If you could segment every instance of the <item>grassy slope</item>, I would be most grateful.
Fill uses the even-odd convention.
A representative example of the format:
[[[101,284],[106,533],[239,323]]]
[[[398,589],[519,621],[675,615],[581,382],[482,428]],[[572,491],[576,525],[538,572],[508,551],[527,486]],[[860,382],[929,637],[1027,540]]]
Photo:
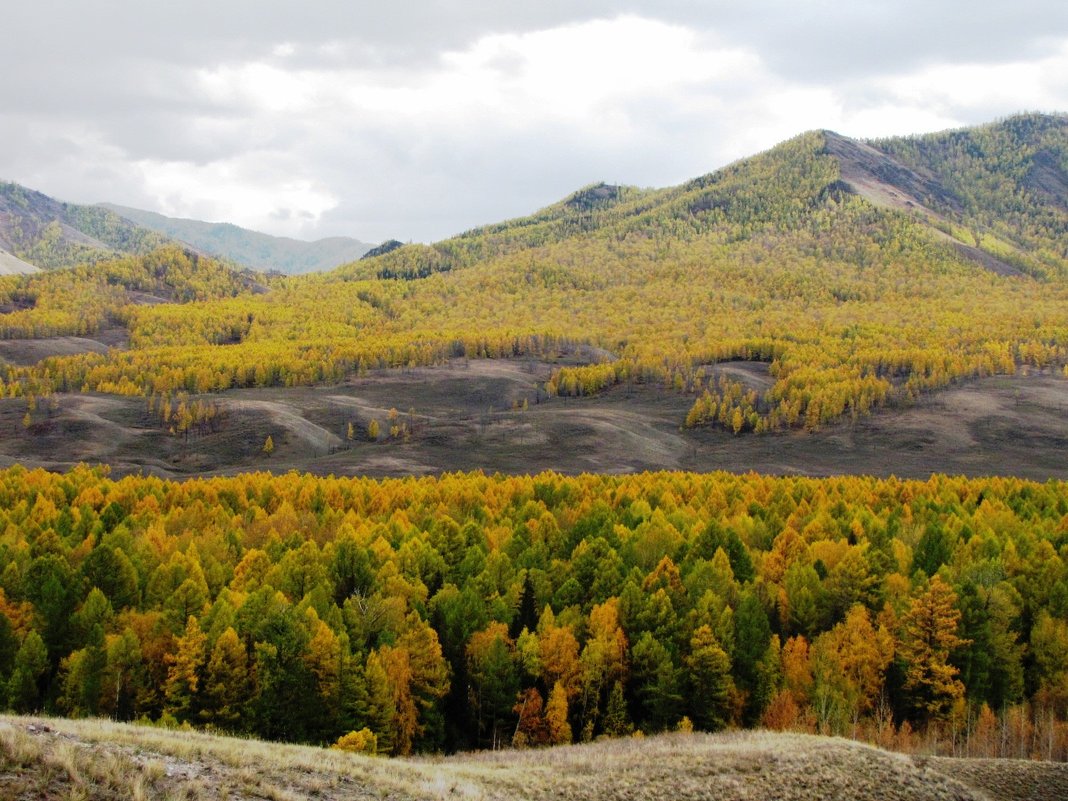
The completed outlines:
[[[822,798],[980,801],[986,799],[1068,798],[1068,765],[1004,761],[914,759],[845,740],[800,735],[757,732],[710,735],[673,735],[540,750],[463,755],[442,759],[384,760],[319,749],[137,727],[102,721],[73,721],[0,717],[0,794],[4,799],[77,798],[298,799],[325,797],[336,799],[621,799],[818,799]]]

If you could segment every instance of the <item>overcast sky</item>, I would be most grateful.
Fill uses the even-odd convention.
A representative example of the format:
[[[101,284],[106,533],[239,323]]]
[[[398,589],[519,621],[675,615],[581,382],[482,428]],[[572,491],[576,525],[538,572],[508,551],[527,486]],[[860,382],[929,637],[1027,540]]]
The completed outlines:
[[[306,0],[298,3],[267,0],[8,0],[0,17],[0,176],[72,202],[115,202],[179,216],[228,221],[278,235],[433,241],[481,224],[526,214],[595,181],[666,187],[707,172],[808,129],[829,128],[855,137],[906,134],[984,122],[1023,110],[1068,111],[1068,4],[1063,0],[760,0],[650,1],[502,0]]]

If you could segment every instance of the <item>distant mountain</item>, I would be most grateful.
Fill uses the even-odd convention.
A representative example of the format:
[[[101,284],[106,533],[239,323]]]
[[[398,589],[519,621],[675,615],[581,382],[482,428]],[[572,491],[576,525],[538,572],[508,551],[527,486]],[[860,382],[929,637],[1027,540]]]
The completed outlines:
[[[0,253],[0,272],[33,272],[25,267],[52,268],[88,264],[126,254],[143,255],[167,243],[166,237],[138,225],[104,208],[66,203],[14,183],[0,182]]]
[[[154,212],[111,204],[101,204],[101,208],[117,214],[138,225],[183,242],[210,255],[230,260],[244,266],[263,271],[272,270],[288,274],[300,274],[327,270],[358,259],[371,249],[372,245],[347,237],[332,237],[310,242],[283,237],[277,237],[243,228],[229,223],[216,223],[168,217]]]

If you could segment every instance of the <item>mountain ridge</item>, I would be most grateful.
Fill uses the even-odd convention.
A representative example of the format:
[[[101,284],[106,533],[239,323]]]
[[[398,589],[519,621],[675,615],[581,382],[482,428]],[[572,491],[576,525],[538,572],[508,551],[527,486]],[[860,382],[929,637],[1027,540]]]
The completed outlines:
[[[288,274],[300,274],[328,270],[361,257],[371,249],[373,245],[348,237],[328,237],[310,241],[274,236],[226,222],[210,222],[187,218],[170,217],[159,213],[110,203],[103,203],[99,205],[137,224],[186,243],[213,256],[230,260],[247,267],[264,271],[272,270]]]
[[[972,263],[1003,275],[1061,273],[1068,271],[1068,249],[1063,249],[1054,261],[1038,259],[1026,252],[1034,247],[1018,229],[995,225],[991,192],[971,197],[952,185],[952,155],[932,160],[930,153],[949,142],[974,151],[987,139],[1009,138],[1025,149],[1031,147],[1034,162],[1027,175],[1006,184],[1003,191],[1036,195],[1033,206],[1068,210],[1068,147],[1060,142],[1056,151],[1041,146],[1041,138],[1068,131],[1068,115],[1021,114],[998,123],[931,134],[880,140],[855,139],[827,130],[808,131],[766,150],[670,188],[644,189],[595,182],[527,216],[480,226],[429,245],[408,245],[383,254],[378,277],[423,277],[435,272],[444,272],[483,258],[576,235],[588,234],[607,226],[641,227],[641,217],[666,206],[678,205],[677,218],[722,212],[729,218],[742,198],[731,192],[717,193],[717,187],[800,145],[831,159],[825,180],[809,187],[815,200],[822,191],[850,191],[878,207],[907,214],[928,227],[936,237],[951,244],[958,253]],[[354,275],[369,275],[375,261],[361,267],[346,265]],[[492,240],[492,247],[480,246],[479,240]],[[1068,220],[1068,215],[1061,214],[1061,226]]]

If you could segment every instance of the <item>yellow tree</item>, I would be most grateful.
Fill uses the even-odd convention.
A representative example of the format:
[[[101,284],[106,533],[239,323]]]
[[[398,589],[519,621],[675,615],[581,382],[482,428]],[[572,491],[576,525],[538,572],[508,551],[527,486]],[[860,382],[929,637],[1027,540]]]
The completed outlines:
[[[168,660],[170,665],[165,688],[166,710],[180,721],[188,720],[193,713],[200,684],[200,675],[205,663],[207,638],[201,629],[196,617],[189,616],[184,633],[177,641],[177,650]]]
[[[315,678],[319,693],[325,703],[328,710],[337,710],[340,704],[342,657],[342,648],[338,637],[328,625],[317,617],[313,610],[309,609],[309,625],[312,635],[306,647],[304,661]]]
[[[201,716],[222,727],[233,728],[239,724],[243,715],[243,706],[249,697],[251,686],[247,654],[245,647],[233,627],[228,627],[217,639],[208,664],[204,686],[205,706]]]
[[[950,651],[968,643],[957,635],[961,614],[955,606],[956,595],[937,573],[931,580],[927,590],[915,598],[903,619],[898,654],[905,667],[904,688],[914,709],[928,719],[945,719],[958,699],[963,697],[964,687],[958,676],[958,669],[949,663]]]
[[[572,743],[572,730],[568,718],[568,700],[566,691],[560,682],[556,682],[550,694],[545,716],[548,729],[549,743],[555,745]]]

